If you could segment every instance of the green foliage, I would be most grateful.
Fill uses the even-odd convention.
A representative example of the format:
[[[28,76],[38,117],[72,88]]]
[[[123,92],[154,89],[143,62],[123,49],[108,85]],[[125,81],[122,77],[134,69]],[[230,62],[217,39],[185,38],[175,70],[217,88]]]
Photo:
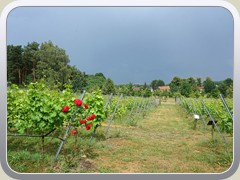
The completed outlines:
[[[176,98],[177,97],[181,97],[181,93],[180,92],[176,92],[172,94],[172,97]]]
[[[67,82],[70,76],[70,67],[68,64],[70,61],[64,50],[55,45],[50,41],[42,43],[36,55],[38,59],[37,67],[36,72],[38,79],[42,78],[44,77],[49,85],[52,86],[57,83],[59,82],[61,86],[59,87],[63,90],[63,85]]]
[[[17,46],[9,45],[7,48],[7,76],[8,82],[17,83],[22,83],[22,73],[21,73],[24,66],[22,59],[23,59],[22,56],[23,50],[21,46]]]
[[[187,97],[191,97],[195,96],[195,92],[197,92],[197,81],[192,77],[190,77],[186,79],[182,79],[179,77],[174,77],[170,84],[170,90],[172,95],[177,94],[175,93],[179,93],[183,96]],[[201,79],[198,79],[198,83],[201,83]]]
[[[177,77],[174,77],[170,84],[170,88],[171,96],[174,96],[175,93],[180,93],[182,96],[187,97],[198,97],[205,96],[211,98],[218,98],[220,93],[224,95],[226,97],[232,97],[232,86],[233,82],[231,78],[227,78],[227,79],[218,83],[214,82],[210,77],[207,77],[205,81],[202,84],[201,79],[202,78],[197,78],[196,80],[192,77],[190,77],[186,79],[180,79],[182,78],[175,76]],[[203,84],[203,87],[204,91],[200,90]]]
[[[108,78],[103,85],[102,90],[103,94],[111,94],[111,93],[115,94],[115,89],[114,82],[109,78]]]
[[[200,87],[202,86],[202,80],[199,76],[199,78],[197,78],[197,86]]]
[[[170,89],[171,93],[181,92],[180,91],[180,87],[182,83],[182,79],[180,77],[176,76],[177,77],[174,77],[170,83]]]
[[[108,112],[113,112],[118,101],[118,96],[113,98],[107,111],[104,111],[104,107],[106,103],[100,89],[97,89],[91,93],[86,93],[82,106],[76,106],[74,102],[76,96],[72,90],[72,86],[65,84],[64,86],[64,90],[60,92],[56,86],[55,89],[51,90],[45,84],[44,79],[39,82],[31,83],[22,89],[15,85],[11,85],[8,89],[7,105],[8,111],[7,117],[8,123],[8,127],[10,131],[16,131],[20,134],[29,134],[44,135],[55,128],[57,129],[67,125],[72,119],[72,126],[77,132],[79,126],[86,126],[90,123],[94,129],[98,126],[100,126],[102,121],[106,119]],[[126,97],[121,100],[115,115],[115,118],[121,118],[127,115],[132,107],[135,101],[134,97]],[[147,99],[143,98],[139,98],[138,103],[143,107],[147,104]],[[85,123],[81,124],[79,120],[87,119],[93,114],[96,116],[93,120],[89,120]],[[70,109],[65,113],[61,111],[64,106],[69,106]],[[89,108],[84,107],[87,103]]]
[[[144,113],[143,109],[144,109],[149,102],[151,102],[152,101],[148,98],[141,97],[125,96],[124,96],[120,102],[117,109],[114,117],[114,121],[121,124],[127,122],[129,125],[136,126],[136,125],[139,120],[139,118],[142,118]],[[119,98],[119,96],[114,96],[112,99],[111,104],[108,109],[108,113],[111,114],[114,110],[118,102]],[[130,118],[129,116],[130,112],[133,107],[133,111],[132,113]]]
[[[220,99],[205,98],[203,100],[206,106],[213,118],[217,121],[218,121],[217,124],[222,132],[232,133],[233,131],[233,123],[231,118],[226,109],[224,105]],[[183,98],[182,101],[184,106],[190,114],[191,112],[192,114],[193,110],[194,107],[197,112],[196,113],[200,115],[200,111],[205,116],[208,116],[208,114],[201,102],[198,101],[198,105],[191,99]],[[230,109],[231,113],[233,113],[233,103],[232,99],[228,99],[226,98],[227,103]],[[192,105],[188,102],[192,101]],[[200,110],[199,109],[198,107],[200,107]]]
[[[128,96],[133,96],[134,94],[133,88],[133,84],[132,83],[128,83],[126,86],[126,91],[122,93]]]
[[[23,56],[22,54],[24,65],[24,71],[26,72],[22,73],[26,76],[25,77],[23,80],[24,83],[36,82],[36,68],[39,58],[38,60],[37,56],[36,56],[39,49],[39,44],[36,42],[31,42],[33,43],[28,43],[23,49]]]
[[[101,123],[106,117],[106,112],[104,110],[104,99],[103,97],[100,89],[97,89],[97,90],[91,93],[92,94],[88,93],[85,96],[84,102],[88,104],[89,106],[88,110],[86,111],[90,114],[95,114],[96,116],[96,117],[92,122],[93,127],[95,128],[97,126],[101,125]]]
[[[67,85],[63,85],[65,89],[61,92],[57,90],[49,90],[46,86],[43,80],[35,83],[30,83],[25,89],[21,89],[14,85],[10,86],[8,90],[7,104],[8,106],[8,113],[7,117],[8,121],[8,128],[13,130],[17,130],[21,134],[27,133],[30,134],[37,134],[42,135],[56,128],[61,128],[64,124],[68,124],[74,114],[76,115],[72,125],[76,128],[81,125],[77,120],[84,119],[93,114],[97,117],[91,122],[93,126],[100,125],[100,122],[105,119],[105,115],[103,102],[103,98],[100,90],[96,91],[91,94],[87,94],[84,102],[89,104],[89,109],[84,109],[86,108],[82,106],[78,107],[74,104],[75,95],[71,89],[71,86]],[[63,113],[61,109],[65,106],[71,107],[67,113]]]
[[[190,83],[185,79],[183,79],[182,82],[180,90],[181,94],[182,95],[186,97],[190,97],[190,95],[192,92],[192,87]]]
[[[142,84],[131,84],[133,83],[118,85],[114,85],[114,83],[109,77],[107,80],[103,73],[99,72],[94,75],[89,75],[79,70],[74,66],[69,65],[70,60],[64,49],[59,47],[49,40],[40,44],[36,42],[32,42],[23,47],[21,46],[7,45],[7,81],[12,84],[16,84],[23,86],[32,82],[40,81],[41,78],[44,78],[48,87],[51,88],[57,85],[60,90],[64,90],[64,84],[71,84],[74,92],[81,92],[84,90],[91,92],[99,88],[102,90],[103,94],[108,94],[112,92],[115,94],[122,94],[129,96],[141,96],[148,97],[153,95],[146,89],[150,88],[155,91],[161,86],[165,85],[164,80],[153,80],[149,86],[146,83]],[[229,78],[219,82],[214,82],[209,76],[202,84],[202,79],[199,77],[195,79],[192,77],[185,79],[175,76],[170,83],[170,94],[168,91],[168,95],[161,95],[164,96],[174,96],[175,93],[179,93],[186,97],[198,97],[205,95],[208,97],[218,97],[220,93],[227,97],[232,97],[233,93],[233,80]],[[204,92],[202,92],[196,87],[201,87],[204,86]],[[157,96],[161,93],[157,91],[152,94]],[[134,87],[139,87],[141,90],[133,90]]]
[[[226,93],[226,97],[231,98],[233,98],[233,85],[230,85],[227,89]]]
[[[93,91],[99,88],[102,89],[103,86],[106,80],[104,76],[100,74],[103,74],[101,73],[97,73],[94,75],[87,75],[86,78],[86,87],[85,89],[89,92]]]
[[[144,91],[143,97],[150,97],[152,94],[151,90],[148,88],[147,87]]]
[[[153,80],[150,85],[153,90],[157,90],[159,86],[165,86],[165,84],[163,80]]]
[[[8,75],[7,78],[8,82],[20,85],[29,84],[29,83],[38,81],[42,78],[44,78],[48,87],[50,88],[58,84],[58,88],[63,91],[64,84],[68,83],[72,84],[74,92],[78,91],[82,91],[86,85],[86,75],[80,71],[74,66],[69,65],[70,60],[64,49],[62,49],[55,45],[50,41],[44,42],[40,45],[36,42],[28,43],[26,47],[18,46],[8,45],[7,50],[7,59],[8,63],[7,70]]]
[[[226,97],[232,97],[233,91],[232,86],[233,88],[233,80],[229,78],[226,79],[219,84],[218,88],[221,94],[225,96]]]
[[[161,94],[161,92],[158,88],[157,90],[153,91],[153,96],[158,96],[158,98]]]
[[[210,77],[207,77],[205,81],[203,83],[205,93],[212,93],[215,88],[216,88],[216,84],[214,83]]]
[[[123,94],[127,96],[136,96],[134,95],[139,96],[142,94],[137,93],[140,91],[135,91],[133,90],[134,86],[132,83],[130,83],[126,84],[116,85],[116,94],[121,95],[119,94]]]
[[[34,83],[30,83],[25,89],[20,89],[15,85],[10,86],[8,90],[7,103],[7,107],[8,113],[7,117],[8,121],[8,127],[11,128],[17,129],[18,132],[22,134],[27,132],[34,134],[43,134],[48,132],[55,128],[62,126],[64,120],[69,120],[70,116],[61,112],[62,107],[66,104],[72,104],[72,100],[74,99],[74,95],[69,88],[60,93],[56,90],[50,91],[46,86],[43,81]],[[70,113],[74,110],[70,109]]]
[[[86,74],[81,72],[82,71],[80,71],[74,66],[71,67],[70,81],[74,92],[80,92],[84,90],[84,86],[85,88],[87,84],[86,78]]]

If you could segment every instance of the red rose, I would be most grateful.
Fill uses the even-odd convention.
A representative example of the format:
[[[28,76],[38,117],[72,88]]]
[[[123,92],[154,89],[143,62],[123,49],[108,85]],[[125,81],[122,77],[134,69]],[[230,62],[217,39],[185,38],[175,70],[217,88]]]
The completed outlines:
[[[79,99],[75,99],[74,102],[77,106],[81,106],[82,105],[82,101]]]
[[[71,130],[71,133],[75,135],[77,134],[77,131],[75,130]]]
[[[92,125],[93,124],[87,124],[86,129],[86,130],[90,130]]]
[[[87,110],[88,108],[88,104],[84,104],[84,106]]]
[[[95,120],[96,115],[94,114],[93,113],[91,117],[93,121],[94,118]]]
[[[86,122],[86,120],[79,120],[79,121],[81,124],[85,124]]]
[[[97,115],[93,114],[86,119],[88,120],[93,120],[96,116]]]
[[[66,113],[66,111],[67,113],[70,108],[69,106],[65,106],[62,108],[62,112]]]

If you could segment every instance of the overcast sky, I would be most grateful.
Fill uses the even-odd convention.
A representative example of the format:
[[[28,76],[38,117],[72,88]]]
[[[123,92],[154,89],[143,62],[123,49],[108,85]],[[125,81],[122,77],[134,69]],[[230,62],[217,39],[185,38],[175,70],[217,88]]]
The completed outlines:
[[[167,83],[171,81],[174,76],[178,76],[182,78],[193,77],[200,77],[204,80],[208,75],[214,80],[223,80],[229,77],[233,78],[233,19],[229,11],[223,8],[217,7],[80,7],[20,7],[11,11],[7,20],[7,43],[9,44],[25,46],[29,42],[35,41],[39,43],[45,42],[50,40],[56,45],[66,50],[67,55],[69,56],[71,65],[76,65],[79,70],[91,75],[101,71],[107,77],[111,78],[116,84],[123,83],[149,83],[155,79],[160,79]]]

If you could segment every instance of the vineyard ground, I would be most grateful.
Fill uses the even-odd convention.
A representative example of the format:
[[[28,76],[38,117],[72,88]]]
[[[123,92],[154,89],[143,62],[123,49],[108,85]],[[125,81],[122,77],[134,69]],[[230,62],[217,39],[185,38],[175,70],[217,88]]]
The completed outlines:
[[[232,160],[232,138],[229,134],[224,134],[227,141],[227,152],[221,139],[216,132],[213,140],[211,137],[210,127],[206,130],[202,121],[199,121],[195,130],[193,128],[193,122],[192,115],[189,115],[182,109],[172,101],[163,102],[163,103],[153,111],[151,111],[135,127],[113,123],[107,135],[103,134],[108,123],[104,123],[98,130],[96,136],[90,144],[89,139],[89,135],[82,134],[83,137],[76,143],[72,135],[68,139],[59,157],[58,162],[54,163],[52,162],[60,141],[50,140],[45,142],[44,154],[41,153],[40,139],[36,139],[8,137],[8,161],[11,168],[17,172],[64,173],[220,173],[226,171],[231,166]]]

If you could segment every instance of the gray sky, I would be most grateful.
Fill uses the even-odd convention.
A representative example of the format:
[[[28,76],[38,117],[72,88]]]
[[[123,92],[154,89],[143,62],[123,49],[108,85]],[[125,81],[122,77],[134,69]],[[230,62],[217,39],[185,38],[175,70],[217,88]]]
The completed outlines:
[[[123,83],[149,83],[155,79],[162,79],[168,84],[175,75],[182,78],[193,77],[200,77],[204,80],[208,75],[214,80],[223,80],[229,77],[233,78],[233,19],[229,11],[223,8],[217,7],[125,7],[52,7],[20,7],[13,10],[9,15],[7,21],[7,44],[20,45],[25,46],[29,42],[35,41],[39,43],[51,40],[56,45],[64,49],[69,56],[71,65],[76,65],[80,71],[84,71],[88,74],[94,74],[101,71],[107,77],[111,78],[116,84]]]

